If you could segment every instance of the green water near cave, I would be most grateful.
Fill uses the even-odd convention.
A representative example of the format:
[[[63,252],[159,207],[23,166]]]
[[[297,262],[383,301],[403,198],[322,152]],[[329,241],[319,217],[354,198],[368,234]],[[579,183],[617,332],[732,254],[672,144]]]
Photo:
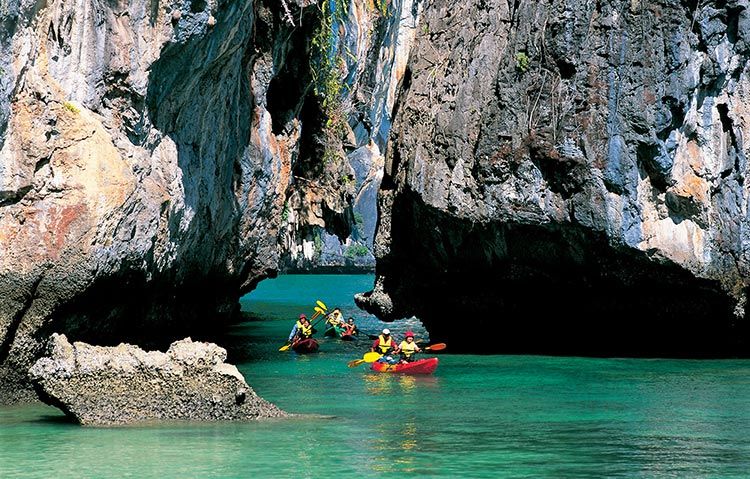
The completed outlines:
[[[316,298],[354,314],[363,329],[376,332],[383,324],[355,309],[351,294],[371,287],[373,275],[329,276],[299,276],[267,280],[241,302],[253,316],[250,321],[235,326],[221,341],[257,392],[288,411],[333,416],[249,423],[185,424],[116,428],[84,428],[68,423],[56,409],[35,404],[0,408],[0,478],[82,478],[135,477],[139,478],[362,477],[404,476],[411,477],[551,477],[737,478],[750,476],[750,361],[713,361],[567,358],[528,356],[441,355],[438,371],[430,377],[390,376],[371,373],[364,367],[348,369],[345,362],[359,356],[367,345],[323,340],[319,354],[302,356],[277,351],[300,311],[310,314]],[[426,336],[417,321],[392,325],[397,332],[413,327],[420,336]]]

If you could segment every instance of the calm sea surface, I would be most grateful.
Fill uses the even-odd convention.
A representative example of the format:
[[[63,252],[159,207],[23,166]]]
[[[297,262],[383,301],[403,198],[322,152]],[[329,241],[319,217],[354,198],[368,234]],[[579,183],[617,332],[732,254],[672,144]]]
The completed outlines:
[[[299,312],[311,314],[316,299],[356,317],[362,328],[375,333],[383,324],[355,309],[352,294],[370,288],[372,275],[328,276],[294,275],[266,281],[242,300],[243,308],[253,314],[253,320],[236,326],[221,342],[258,393],[288,411],[329,416],[253,423],[192,424],[115,428],[84,428],[68,423],[56,409],[38,405],[0,408],[0,478],[96,478],[133,477],[137,478],[366,477],[456,477],[479,478],[523,477],[576,478],[623,477],[664,478],[750,478],[750,361],[699,361],[562,358],[557,357],[441,355],[438,371],[429,378],[372,374],[365,366],[350,370],[345,363],[362,355],[367,345],[323,339],[320,354],[306,356],[277,352]],[[415,320],[390,326],[398,333],[413,327],[422,338],[427,335]]]

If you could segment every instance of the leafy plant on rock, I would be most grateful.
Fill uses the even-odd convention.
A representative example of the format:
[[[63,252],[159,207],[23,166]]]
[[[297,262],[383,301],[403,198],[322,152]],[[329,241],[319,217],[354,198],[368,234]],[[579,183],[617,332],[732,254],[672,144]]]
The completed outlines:
[[[359,212],[354,212],[354,214],[355,226],[360,237],[364,237],[364,219],[363,215]]]
[[[521,72],[524,73],[529,70],[529,66],[530,60],[528,56],[525,52],[521,51],[515,55],[516,63],[516,69]]]
[[[323,130],[325,138],[325,149],[322,160],[327,164],[333,162],[337,156],[336,146],[344,133],[347,117],[342,98],[347,94],[348,86],[343,82],[342,77],[345,71],[345,63],[339,51],[338,27],[349,11],[345,0],[324,0],[319,4],[320,16],[320,22],[311,39],[310,67],[315,95],[318,99],[324,119]]]
[[[364,245],[359,243],[355,243],[347,247],[347,248],[344,254],[347,258],[352,259],[352,260],[358,257],[364,257],[369,253],[369,249]]]
[[[63,107],[70,112],[74,114],[76,114],[80,113],[80,109],[75,105],[68,101],[63,102]]]
[[[320,232],[316,232],[316,233],[313,240],[314,248],[314,260],[316,261],[321,257],[323,248],[323,242],[321,237]]]

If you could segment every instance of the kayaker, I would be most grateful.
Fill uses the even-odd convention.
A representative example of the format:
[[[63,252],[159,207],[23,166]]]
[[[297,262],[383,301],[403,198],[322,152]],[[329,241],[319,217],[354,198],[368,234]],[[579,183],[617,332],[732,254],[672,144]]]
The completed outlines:
[[[375,341],[372,343],[371,351],[380,353],[383,356],[377,361],[382,362],[387,362],[391,363],[395,362],[394,358],[390,355],[393,354],[398,353],[398,348],[390,333],[389,329],[385,328]]]
[[[288,341],[291,342],[295,339],[296,336],[298,331],[302,328],[302,320],[307,318],[305,314],[300,314],[298,319],[292,329],[289,336]]]
[[[405,335],[405,339],[400,343],[399,348],[398,347],[401,357],[400,363],[406,363],[410,362],[414,360],[414,354],[422,351],[414,341],[414,333],[411,331],[407,331]]]
[[[344,326],[346,329],[346,334],[351,335],[353,336],[358,334],[358,329],[354,322],[354,318],[353,317],[349,317],[346,324]]]
[[[339,308],[335,308],[327,317],[326,322],[332,326],[343,327],[344,322],[342,313]]]
[[[300,314],[299,319],[295,324],[291,332],[289,337],[289,341],[292,342],[296,341],[300,339],[305,339],[310,338],[315,331],[311,326],[309,321],[304,314]]]

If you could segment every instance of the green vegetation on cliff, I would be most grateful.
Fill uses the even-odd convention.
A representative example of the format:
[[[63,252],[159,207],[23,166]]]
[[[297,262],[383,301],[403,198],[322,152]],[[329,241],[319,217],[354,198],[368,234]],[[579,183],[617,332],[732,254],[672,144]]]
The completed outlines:
[[[318,6],[320,13],[320,22],[311,39],[310,71],[312,75],[314,91],[320,103],[321,109],[325,119],[323,130],[325,137],[325,149],[323,157],[324,163],[328,163],[334,160],[336,156],[336,145],[343,134],[347,115],[342,99],[349,88],[342,80],[342,74],[345,70],[345,64],[338,45],[338,26],[346,17],[348,10],[346,0],[323,0]]]

